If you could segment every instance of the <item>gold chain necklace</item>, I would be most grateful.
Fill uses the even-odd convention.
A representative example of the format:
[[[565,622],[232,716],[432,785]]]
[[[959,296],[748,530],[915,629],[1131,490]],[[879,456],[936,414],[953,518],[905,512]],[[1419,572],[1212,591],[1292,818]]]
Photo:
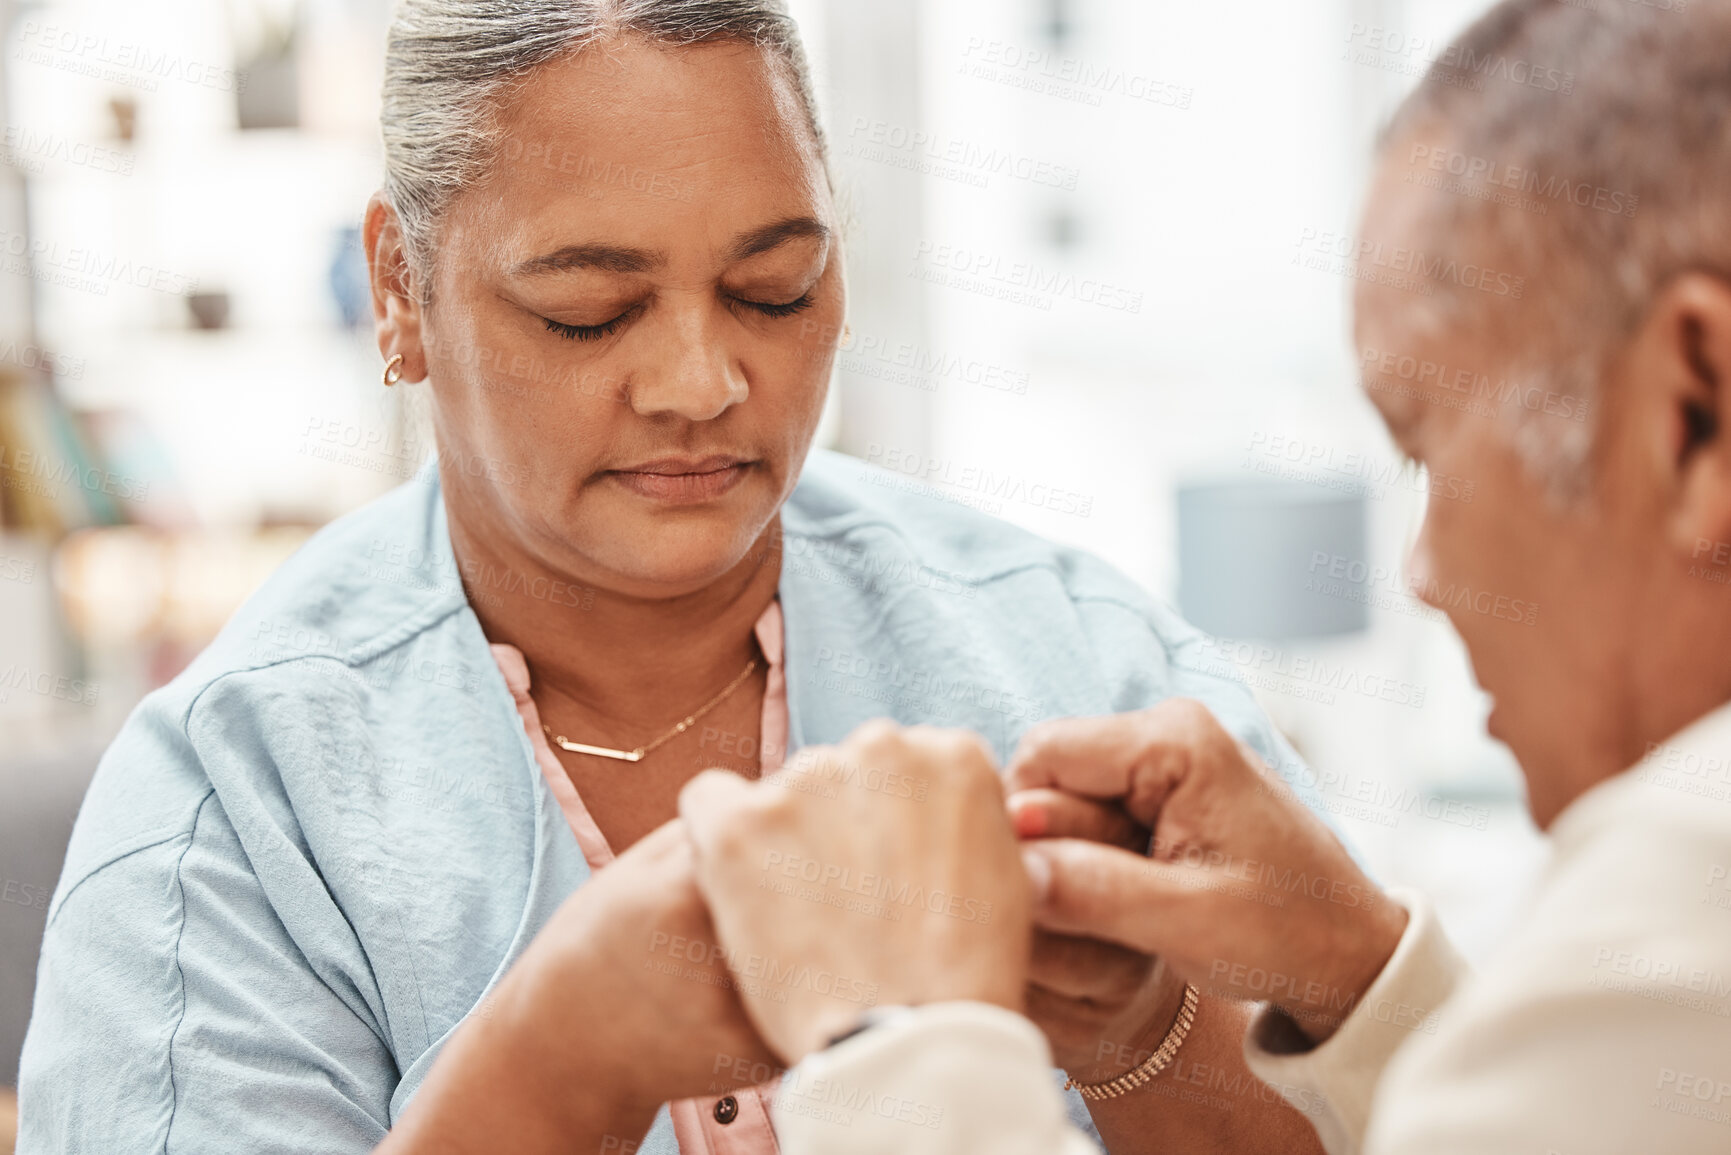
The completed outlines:
[[[759,662],[755,656],[732,681],[710,700],[655,740],[631,750],[623,750],[591,745],[572,741],[561,735],[556,735],[543,723],[542,728],[555,744],[567,751],[633,763],[638,762],[662,745],[683,733],[696,721],[721,703],[752,675]]]

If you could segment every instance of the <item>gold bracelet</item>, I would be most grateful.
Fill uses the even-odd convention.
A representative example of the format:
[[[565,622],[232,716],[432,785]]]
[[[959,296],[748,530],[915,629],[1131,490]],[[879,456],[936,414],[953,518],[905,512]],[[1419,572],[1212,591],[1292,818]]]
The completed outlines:
[[[1199,993],[1194,985],[1186,984],[1183,1000],[1176,1019],[1163,1041],[1150,1057],[1133,1069],[1109,1081],[1095,1084],[1081,1084],[1070,1078],[1066,1080],[1065,1089],[1075,1089],[1084,1099],[1101,1100],[1115,1098],[1146,1084],[1168,1066],[1176,1055],[1194,1021]]]

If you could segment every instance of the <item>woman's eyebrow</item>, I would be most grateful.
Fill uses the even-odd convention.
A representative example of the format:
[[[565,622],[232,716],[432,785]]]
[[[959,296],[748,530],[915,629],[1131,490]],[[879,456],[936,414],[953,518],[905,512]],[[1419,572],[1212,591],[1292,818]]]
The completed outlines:
[[[525,260],[512,267],[509,274],[514,277],[544,275],[575,270],[595,270],[623,274],[648,273],[665,263],[665,255],[646,250],[598,243],[565,246],[551,253]],[[751,231],[737,238],[728,252],[729,262],[738,261],[771,250],[792,239],[808,237],[823,241],[829,238],[829,228],[812,216],[785,219]]]
[[[828,227],[814,217],[803,216],[785,219],[743,234],[735,241],[728,254],[729,262],[738,261],[774,249],[788,240],[807,237],[826,241],[831,233]]]
[[[581,244],[563,247],[553,252],[524,261],[512,267],[510,276],[534,276],[576,270],[593,269],[608,272],[627,274],[649,272],[664,263],[665,256],[645,250],[602,244]]]

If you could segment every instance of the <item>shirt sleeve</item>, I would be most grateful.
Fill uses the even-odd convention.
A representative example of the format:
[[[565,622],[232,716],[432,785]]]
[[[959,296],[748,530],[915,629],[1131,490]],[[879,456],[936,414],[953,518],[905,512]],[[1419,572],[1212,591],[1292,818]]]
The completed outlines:
[[[1399,1048],[1417,1032],[1435,1033],[1440,1005],[1467,979],[1468,967],[1446,938],[1428,900],[1416,892],[1395,889],[1389,896],[1407,908],[1408,926],[1387,965],[1333,1034],[1321,1046],[1313,1046],[1288,1014],[1265,1004],[1253,1021],[1245,1042],[1245,1057],[1252,1072],[1312,1119],[1328,1155],[1354,1155],[1361,1150],[1370,1118],[1372,1099],[1386,1067]],[[1319,1005],[1319,1013],[1328,1013],[1326,994]]]
[[[1063,1097],[1052,1080],[1050,1051],[1042,1035],[1023,1017],[984,1003],[956,1002],[928,1005],[808,1057],[785,1076],[774,1109],[781,1155],[875,1155],[890,1150],[902,1155],[957,1155],[981,1151],[999,1155],[1099,1155],[1098,1149],[1066,1120]]]
[[[64,881],[46,929],[32,1020],[20,1064],[20,1155],[108,1155],[158,1152],[357,1153],[370,1151],[386,1134],[397,1069],[357,990],[341,991],[320,977],[267,897],[217,793],[209,786],[188,795],[187,818],[178,829]],[[171,760],[188,779],[197,755],[158,749],[134,735],[117,744],[115,769],[153,780],[154,764]]]

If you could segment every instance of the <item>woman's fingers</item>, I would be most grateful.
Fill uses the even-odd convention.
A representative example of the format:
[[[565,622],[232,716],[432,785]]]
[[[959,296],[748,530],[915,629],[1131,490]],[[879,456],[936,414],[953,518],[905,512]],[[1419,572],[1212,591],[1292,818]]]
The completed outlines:
[[[719,843],[727,832],[738,830],[737,817],[741,811],[752,804],[754,797],[749,784],[737,774],[724,770],[713,769],[703,771],[685,784],[678,797],[678,813],[692,844],[701,855],[712,855],[721,850]]]
[[[1078,838],[1140,852],[1145,851],[1150,837],[1148,829],[1137,823],[1116,804],[1093,801],[1052,789],[1037,789],[1019,792],[1008,799],[1008,807],[1017,835],[1022,839],[1045,838]]]
[[[1202,873],[1183,866],[1159,863],[1122,849],[1076,839],[1057,839],[1026,843],[1023,849],[1024,859],[1038,859],[1046,878],[1034,912],[1036,925],[1054,933],[1104,940],[1149,955],[1165,954],[1173,945],[1183,945],[1189,923],[1184,901],[1193,891],[1189,876]]]

